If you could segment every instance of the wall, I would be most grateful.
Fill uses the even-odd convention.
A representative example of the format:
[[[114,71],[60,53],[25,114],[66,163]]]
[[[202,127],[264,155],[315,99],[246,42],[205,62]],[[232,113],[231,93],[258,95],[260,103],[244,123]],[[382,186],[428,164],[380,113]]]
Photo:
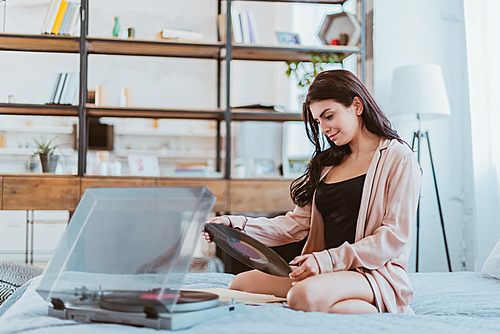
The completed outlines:
[[[497,129],[500,122],[500,107],[498,103],[498,92],[500,88],[500,65],[498,61],[500,50],[498,43],[500,36],[500,23],[497,18],[497,14],[500,10],[500,1],[478,1],[464,0],[465,13],[470,100],[471,114],[471,127],[474,134],[472,138],[474,169],[474,182],[476,201],[476,234],[479,241],[476,245],[477,253],[476,270],[480,270],[500,236],[500,134]]]
[[[399,66],[415,63],[438,63],[442,68],[452,114],[450,118],[426,122],[422,121],[422,130],[429,130],[440,195],[453,270],[474,270],[475,253],[474,226],[474,207],[470,121],[468,92],[463,5],[461,1],[433,0],[416,1],[374,0],[374,78],[375,97],[385,111],[389,111],[392,71]],[[419,271],[447,271],[447,266],[430,164],[428,156],[428,150],[424,148],[422,152],[422,161],[421,166],[424,172],[422,180],[421,197],[421,222]],[[391,118],[401,136],[411,144],[412,136],[418,125],[415,119],[399,119]],[[415,267],[415,252],[413,252],[408,265],[411,272]]]

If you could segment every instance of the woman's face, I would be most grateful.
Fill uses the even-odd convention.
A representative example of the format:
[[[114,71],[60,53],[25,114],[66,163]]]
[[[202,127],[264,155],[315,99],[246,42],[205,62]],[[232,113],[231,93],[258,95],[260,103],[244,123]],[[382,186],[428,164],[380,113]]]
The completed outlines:
[[[363,110],[361,100],[356,97],[350,107],[345,107],[344,105],[333,100],[316,101],[310,104],[310,109],[315,121],[317,121],[320,127],[322,133],[338,146],[349,144],[361,133],[362,123],[361,118],[361,114]]]

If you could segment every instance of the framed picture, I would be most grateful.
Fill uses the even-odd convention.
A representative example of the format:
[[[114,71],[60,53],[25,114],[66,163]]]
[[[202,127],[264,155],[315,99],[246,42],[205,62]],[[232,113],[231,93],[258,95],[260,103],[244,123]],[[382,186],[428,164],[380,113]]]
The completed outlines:
[[[252,159],[251,162],[252,166],[253,174],[254,177],[258,177],[277,176],[278,172],[274,160],[268,159]]]
[[[160,174],[158,159],[156,156],[148,155],[129,155],[128,158],[129,171],[130,175],[139,176],[159,176]]]
[[[278,40],[279,45],[301,45],[300,37],[299,35],[295,33],[285,32],[276,31],[276,35]]]
[[[283,174],[285,178],[296,178],[303,175],[308,165],[310,160],[310,156],[295,156],[291,157],[284,157],[283,162]]]

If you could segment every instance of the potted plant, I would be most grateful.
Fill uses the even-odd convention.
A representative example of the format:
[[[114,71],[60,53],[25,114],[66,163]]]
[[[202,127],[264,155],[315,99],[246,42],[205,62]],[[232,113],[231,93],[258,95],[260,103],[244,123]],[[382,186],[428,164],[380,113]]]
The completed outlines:
[[[60,149],[60,145],[55,143],[53,138],[49,140],[42,136],[40,140],[34,139],[36,151],[32,154],[30,159],[31,161],[38,155],[40,159],[42,166],[42,172],[55,172],[56,167],[59,159],[59,155],[54,155],[54,152],[58,149]]]
[[[310,53],[310,62],[296,61],[287,61],[286,77],[294,76],[297,80],[297,85],[302,92],[299,96],[299,104],[302,105],[308,88],[312,83],[317,75],[319,73],[325,70],[324,65],[332,63],[341,63],[343,59],[345,59],[347,55],[343,53],[335,53],[323,52],[317,53]]]

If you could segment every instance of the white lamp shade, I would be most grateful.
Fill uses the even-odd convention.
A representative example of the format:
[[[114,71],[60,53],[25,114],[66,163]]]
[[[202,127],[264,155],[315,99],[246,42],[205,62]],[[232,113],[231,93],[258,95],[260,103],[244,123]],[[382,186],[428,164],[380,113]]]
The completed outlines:
[[[435,118],[445,116],[450,116],[451,114],[442,72],[441,67],[436,64],[415,64],[396,68],[393,73],[391,101],[391,115],[402,114],[418,114],[423,119]]]

